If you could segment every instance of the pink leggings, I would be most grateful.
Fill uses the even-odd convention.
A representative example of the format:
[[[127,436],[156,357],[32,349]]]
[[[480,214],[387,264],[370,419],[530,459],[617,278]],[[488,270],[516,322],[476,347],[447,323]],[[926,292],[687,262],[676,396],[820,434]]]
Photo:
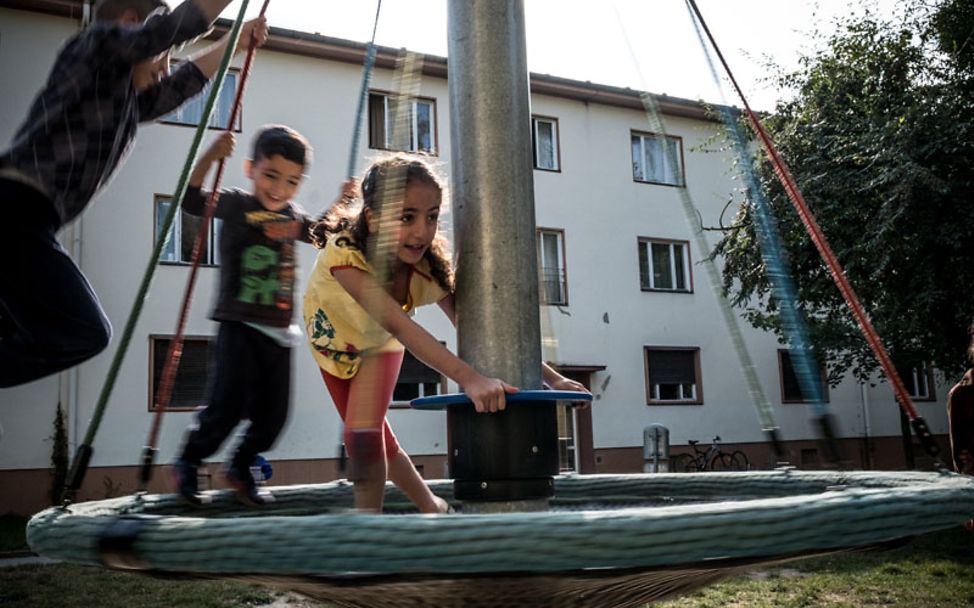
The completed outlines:
[[[326,386],[345,425],[343,438],[350,457],[368,461],[384,452],[387,462],[400,453],[399,443],[388,422],[386,416],[398,378],[404,355],[404,351],[372,354],[365,357],[357,374],[350,379],[342,379],[332,375],[324,370],[320,370]],[[377,444],[381,436],[382,446]]]

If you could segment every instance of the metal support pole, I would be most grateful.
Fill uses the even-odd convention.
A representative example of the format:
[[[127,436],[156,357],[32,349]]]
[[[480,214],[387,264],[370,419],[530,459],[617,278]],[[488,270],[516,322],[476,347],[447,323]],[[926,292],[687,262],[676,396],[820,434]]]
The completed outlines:
[[[449,78],[454,229],[458,257],[457,299],[459,355],[482,373],[501,378],[523,389],[541,389],[541,347],[534,202],[529,78],[527,68],[523,0],[449,0]],[[519,405],[497,415],[477,415],[456,407],[450,412],[451,469],[459,499],[516,501],[551,496],[551,475],[557,473],[557,421],[554,402],[547,405]],[[490,476],[502,471],[510,479],[476,478],[481,461]]]

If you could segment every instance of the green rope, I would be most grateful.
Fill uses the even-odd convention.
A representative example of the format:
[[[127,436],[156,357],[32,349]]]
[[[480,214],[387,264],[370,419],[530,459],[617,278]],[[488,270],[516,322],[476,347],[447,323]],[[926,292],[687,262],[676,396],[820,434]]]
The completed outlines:
[[[162,223],[154,248],[135,298],[124,329],[83,441],[79,448],[72,466],[72,471],[66,493],[66,500],[73,500],[74,495],[80,487],[93,451],[91,447],[116,381],[121,365],[126,354],[138,320],[143,308],[154,273],[177,212],[181,209],[190,174],[196,160],[198,152],[236,48],[249,0],[242,0],[240,10],[229,35],[229,40],[217,72],[212,80],[213,84],[182,171],[168,211]]]

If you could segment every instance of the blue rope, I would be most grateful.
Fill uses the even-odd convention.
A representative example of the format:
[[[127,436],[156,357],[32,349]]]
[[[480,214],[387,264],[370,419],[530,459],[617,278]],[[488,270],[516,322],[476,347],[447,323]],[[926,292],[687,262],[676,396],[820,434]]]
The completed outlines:
[[[704,270],[711,289],[716,296],[719,309],[755,409],[762,429],[768,434],[777,455],[782,455],[778,434],[778,427],[771,404],[764,391],[757,373],[757,368],[747,348],[736,314],[731,308],[728,298],[722,295],[719,272],[713,259],[709,254],[710,246],[705,237],[701,217],[685,183],[677,189],[682,209],[700,258],[700,264]],[[671,166],[680,166],[676,151],[665,145],[666,129],[655,96],[644,92],[641,96],[650,131],[657,136]],[[622,16],[616,11],[621,30],[635,68],[640,71],[640,64],[634,52]],[[645,81],[640,72],[640,79]]]
[[[830,408],[823,395],[820,368],[812,352],[804,317],[799,309],[795,286],[786,264],[787,254],[781,243],[776,221],[772,213],[769,200],[757,177],[753,158],[747,152],[748,144],[739,120],[723,98],[720,82],[711,54],[703,38],[699,23],[693,11],[687,6],[712,78],[721,92],[722,102],[720,109],[724,124],[731,137],[754,214],[755,228],[765,272],[772,286],[772,297],[779,307],[783,329],[787,342],[794,370],[803,396],[812,403],[816,416],[823,417],[830,414]]]
[[[347,178],[355,177],[359,142],[361,134],[364,112],[368,95],[368,90],[376,55],[375,41],[381,5],[381,0],[378,0],[377,4],[372,37],[366,49],[366,55],[363,67],[363,75],[356,113],[352,139],[346,173]]]

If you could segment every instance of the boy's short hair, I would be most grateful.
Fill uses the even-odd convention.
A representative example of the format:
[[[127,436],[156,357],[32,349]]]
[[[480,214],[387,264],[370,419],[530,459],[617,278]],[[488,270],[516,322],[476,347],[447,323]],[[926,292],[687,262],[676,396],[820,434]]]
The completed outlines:
[[[270,125],[262,128],[254,138],[252,158],[255,163],[263,159],[278,155],[305,168],[310,165],[312,158],[312,150],[308,141],[300,134],[291,128],[281,125]]]
[[[140,21],[144,21],[149,15],[161,8],[167,13],[172,9],[166,0],[98,0],[95,6],[94,14],[97,21],[113,21],[118,19],[128,10],[134,9],[137,13]]]

